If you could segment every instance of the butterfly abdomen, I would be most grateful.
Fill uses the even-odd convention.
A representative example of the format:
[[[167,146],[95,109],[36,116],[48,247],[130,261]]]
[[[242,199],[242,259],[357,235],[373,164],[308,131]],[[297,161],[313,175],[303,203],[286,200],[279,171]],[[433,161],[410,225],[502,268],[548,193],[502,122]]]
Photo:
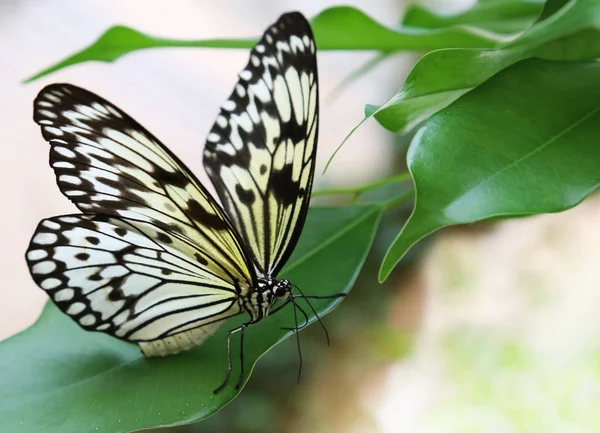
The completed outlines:
[[[162,357],[177,354],[201,345],[205,340],[214,335],[215,332],[223,322],[217,322],[171,336],[161,339],[148,342],[139,342],[140,349],[144,356],[149,357]]]

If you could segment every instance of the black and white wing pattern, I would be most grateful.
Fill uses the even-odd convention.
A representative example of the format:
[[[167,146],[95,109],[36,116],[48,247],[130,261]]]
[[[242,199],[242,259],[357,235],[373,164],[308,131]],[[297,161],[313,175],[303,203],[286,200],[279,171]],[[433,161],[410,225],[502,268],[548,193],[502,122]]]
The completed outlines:
[[[223,209],[178,158],[130,116],[104,99],[84,89],[68,84],[53,84],[42,89],[34,103],[34,121],[40,125],[44,137],[50,144],[50,163],[61,191],[84,214],[53,217],[40,221],[25,256],[34,281],[46,291],[59,308],[87,330],[104,332],[124,340],[137,342],[146,356],[173,354],[202,343],[224,319],[246,312],[251,318],[230,333],[239,331],[242,344],[244,329],[266,317],[277,300],[289,299],[292,283],[274,278],[293,250],[303,226],[309,202],[314,172],[318,121],[316,48],[308,22],[300,13],[288,13],[269,28],[254,49],[230,99],[223,106],[208,139],[203,163],[222,201]],[[230,356],[226,384],[232,368]],[[245,373],[242,368],[238,387]]]
[[[197,246],[175,232],[169,232],[149,223],[102,215],[65,215],[42,220],[39,224],[29,246],[26,256],[32,277],[39,286],[46,291],[58,307],[86,330],[105,332],[123,340],[138,342],[146,356],[174,354],[199,344],[224,320],[242,312],[237,300],[242,289],[239,284],[240,275],[228,274],[218,261],[208,256]]]
[[[241,240],[220,207],[184,165],[160,142],[124,112],[100,97],[80,88],[66,84],[54,84],[43,89],[34,102],[34,119],[41,127],[43,136],[51,144],[50,161],[60,189],[84,214],[51,218],[41,222],[32,239],[26,256],[32,277],[40,287],[48,292],[55,303],[84,328],[104,332],[122,339],[138,342],[146,355],[163,355],[177,352],[198,344],[224,319],[241,312],[239,300],[247,296],[256,285],[256,276]]]
[[[161,229],[178,233],[198,245],[202,245],[202,253],[219,262],[229,272],[242,275],[248,284],[255,284],[255,277],[246,267],[248,259],[241,242],[219,206],[183,163],[142,126],[117,107],[91,92],[69,84],[53,84],[44,88],[34,102],[34,120],[41,126],[43,137],[51,144],[50,165],[54,170],[60,191],[86,214],[105,214],[150,223]]]
[[[275,277],[289,257],[296,244],[304,223],[308,207],[314,174],[318,125],[318,96],[315,42],[308,21],[299,13],[293,12],[284,15],[268,29],[251,52],[249,62],[242,72],[231,96],[223,105],[207,140],[204,156],[204,166],[233,224],[251,252],[259,275]]]

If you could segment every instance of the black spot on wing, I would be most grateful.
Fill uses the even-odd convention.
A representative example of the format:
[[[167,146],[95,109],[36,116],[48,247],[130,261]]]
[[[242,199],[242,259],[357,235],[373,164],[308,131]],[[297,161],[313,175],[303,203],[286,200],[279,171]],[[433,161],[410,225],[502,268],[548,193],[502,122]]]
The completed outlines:
[[[117,235],[121,237],[125,236],[127,233],[128,232],[124,229],[120,227],[116,227],[114,230]]]
[[[292,173],[293,167],[290,165],[286,165],[280,170],[273,170],[271,174],[271,180],[270,184],[276,198],[281,204],[285,206],[294,204],[297,201],[299,192],[299,183],[292,180]]]
[[[82,261],[87,261],[89,259],[90,255],[87,253],[79,253],[75,255],[75,258]]]
[[[249,190],[245,190],[240,184],[236,184],[235,189],[237,195],[239,200],[243,203],[248,206],[252,205],[256,199],[255,193],[253,191]]]
[[[200,254],[196,252],[195,255],[196,260],[201,264],[205,266],[209,264],[208,260],[200,255]]]
[[[205,225],[215,230],[229,230],[229,228],[223,219],[221,219],[218,215],[209,213],[194,199],[190,199],[187,203],[188,212],[191,217]]]
[[[98,245],[100,242],[99,238],[94,236],[88,236],[84,239],[88,242],[93,245]]]
[[[171,237],[162,232],[157,232],[156,237],[158,241],[163,243],[166,244],[171,244],[173,241]]]
[[[89,276],[88,275],[88,280],[93,281],[101,281],[103,279],[101,275],[98,273],[96,273]]]
[[[120,301],[124,299],[125,299],[125,295],[120,287],[113,287],[113,288],[109,293],[107,297],[108,300],[114,302]]]
[[[185,187],[191,184],[190,180],[184,173],[180,171],[176,171],[170,172],[163,169],[155,165],[153,173],[153,177],[164,186],[165,185],[169,185],[185,189]]]

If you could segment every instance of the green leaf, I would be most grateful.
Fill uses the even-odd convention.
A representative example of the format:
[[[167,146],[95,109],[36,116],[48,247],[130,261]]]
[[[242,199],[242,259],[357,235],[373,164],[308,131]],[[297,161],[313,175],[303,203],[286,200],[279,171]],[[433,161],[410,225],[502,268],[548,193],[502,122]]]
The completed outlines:
[[[373,115],[381,125],[392,132],[406,133],[434,113],[447,106],[462,95],[484,82],[496,73],[516,62],[531,57],[539,57],[554,60],[591,60],[600,56],[600,3],[595,0],[574,0],[549,18],[535,24],[519,38],[504,45],[502,49],[490,50],[464,49],[459,48],[433,51],[424,56],[414,67],[397,93],[379,107],[369,105],[366,110],[368,116]]]
[[[32,327],[0,344],[0,429],[11,433],[52,432],[70,433],[93,432],[117,433],[152,427],[185,424],[209,416],[234,398],[238,392],[234,387],[239,369],[237,345],[233,344],[234,372],[231,385],[215,396],[212,391],[223,381],[227,365],[225,339],[226,332],[242,320],[228,322],[200,348],[179,355],[157,359],[145,359],[136,346],[115,339],[103,334],[85,332],[49,303],[38,321]],[[369,250],[381,211],[381,206],[355,206],[343,208],[311,208],[301,241],[282,274],[311,295],[324,295],[349,292]],[[278,327],[294,325],[292,308],[287,308],[249,329],[246,334],[246,368],[248,372],[266,351],[292,334]],[[321,316],[327,314],[341,301],[337,300],[313,300],[313,304]],[[293,371],[288,377],[273,380],[295,380]]]
[[[555,2],[544,11],[546,13],[554,12],[552,15],[537,23],[528,29],[518,38],[506,44],[507,47],[530,46],[538,47],[561,38],[575,34],[584,30],[600,30],[600,4],[595,0],[572,0],[560,9],[554,10],[560,6],[560,2]]]
[[[452,47],[490,48],[495,46],[503,39],[493,35],[484,35],[479,32],[466,28],[454,27],[443,29],[418,29],[402,27],[389,28],[380,24],[358,9],[346,6],[340,6],[326,9],[312,19],[311,24],[319,50],[375,50],[389,52],[402,50],[419,51]]]
[[[450,47],[468,47],[491,48],[501,40],[490,34],[485,34],[469,29],[456,27],[429,30],[425,29],[389,28],[377,22],[361,11],[351,7],[339,6],[326,9],[312,19],[311,23],[319,50],[375,50],[388,52],[400,50],[420,51]],[[113,62],[125,54],[142,49],[167,47],[251,48],[256,42],[258,38],[238,39],[180,40],[155,37],[124,26],[117,26],[109,29],[93,44],[59,62],[28,78],[23,82],[29,82],[69,66],[89,61]]]
[[[374,115],[378,122],[387,129],[397,133],[406,133],[438,111],[445,107],[504,68],[525,57],[525,52],[521,50],[492,50],[488,51],[455,49],[432,51],[422,57],[412,70],[400,90],[393,97],[380,107],[370,106],[366,109],[367,115]]]
[[[542,21],[552,16],[561,9],[567,4],[569,3],[569,0],[546,0],[542,11],[539,17],[538,16],[538,21]]]
[[[543,0],[480,0],[471,8],[463,13],[450,15],[439,15],[419,4],[414,3],[408,6],[403,21],[403,25],[408,26],[427,28],[439,28],[458,25],[470,25],[500,33],[512,33],[524,30],[537,18],[544,4]]]
[[[555,62],[531,59],[517,64],[505,70],[430,118],[418,132],[410,147],[407,160],[415,184],[416,198],[415,207],[409,220],[390,248],[383,262],[379,277],[383,280],[412,245],[425,236],[442,227],[492,218],[562,211],[575,205],[598,187],[600,177],[600,62]]]

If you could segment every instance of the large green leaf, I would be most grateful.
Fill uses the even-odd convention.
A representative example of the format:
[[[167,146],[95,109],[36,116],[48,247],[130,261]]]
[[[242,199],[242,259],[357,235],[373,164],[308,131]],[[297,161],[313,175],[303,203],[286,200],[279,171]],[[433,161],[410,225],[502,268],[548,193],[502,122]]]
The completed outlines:
[[[562,211],[577,204],[600,185],[600,62],[556,62],[530,59],[508,68],[430,118],[417,133],[410,147],[407,160],[415,184],[416,198],[415,207],[409,220],[390,248],[382,264],[380,279],[386,278],[394,266],[414,243],[433,231],[448,225],[472,222],[493,217],[523,215]]]
[[[393,97],[380,107],[368,105],[365,111],[366,117],[374,115],[378,122],[387,129],[399,133],[407,132],[478,85],[484,82],[500,70],[527,56],[524,50],[490,50],[486,51],[458,49],[436,50],[422,57],[412,70],[401,88]]]
[[[497,45],[500,39],[490,34],[482,34],[469,28],[453,27],[442,29],[433,29],[389,28],[379,23],[358,9],[346,6],[340,6],[326,9],[312,19],[311,23],[319,50],[375,50],[387,52],[401,50],[423,51],[440,48],[455,47],[470,47],[489,48]],[[125,26],[116,26],[109,29],[93,44],[25,80],[29,82],[66,67],[89,61],[111,62],[128,53],[142,49],[165,47],[192,47],[251,48],[256,42],[258,38],[238,39],[179,40],[151,36]]]
[[[438,28],[459,25],[470,25],[500,33],[512,33],[523,30],[537,18],[544,4],[544,0],[479,0],[469,9],[461,13],[449,15],[448,14],[440,15],[417,3],[410,4],[407,8],[403,21],[403,25],[408,26],[430,28]]]
[[[85,332],[52,305],[48,305],[39,320],[32,327],[0,344],[0,430],[13,433],[50,432],[72,433],[95,432],[115,433],[153,427],[189,423],[210,415],[234,398],[238,392],[231,385],[215,396],[212,391],[224,378],[226,368],[225,333],[241,320],[226,323],[214,337],[195,350],[175,356],[158,359],[144,359],[137,347],[102,334]],[[301,287],[306,294],[323,295],[346,292],[351,288],[369,250],[382,207],[375,205],[340,208],[312,208],[300,243],[282,274]],[[249,372],[257,360],[276,344],[289,336],[291,332],[283,330],[279,326],[293,326],[294,317],[290,307],[247,330],[246,368]],[[314,301],[313,305],[322,317],[340,303],[338,299]],[[294,380],[294,372],[287,378],[272,378],[276,380]],[[239,366],[234,364],[234,373],[238,372]]]
[[[600,56],[600,2],[593,0],[573,0],[564,7],[548,18],[535,24],[520,37],[495,50],[465,49],[459,48],[433,51],[424,56],[414,67],[397,93],[381,106],[368,105],[365,111],[366,117],[374,115],[378,122],[387,129],[394,132],[405,133],[436,112],[447,106],[462,95],[484,82],[496,73],[516,62],[531,57],[538,57],[555,60],[591,60]]]

